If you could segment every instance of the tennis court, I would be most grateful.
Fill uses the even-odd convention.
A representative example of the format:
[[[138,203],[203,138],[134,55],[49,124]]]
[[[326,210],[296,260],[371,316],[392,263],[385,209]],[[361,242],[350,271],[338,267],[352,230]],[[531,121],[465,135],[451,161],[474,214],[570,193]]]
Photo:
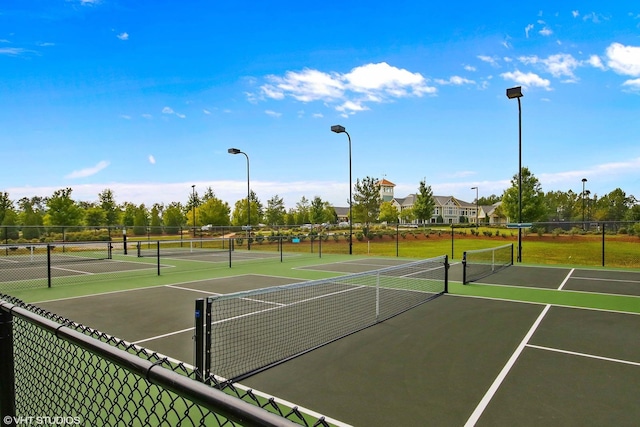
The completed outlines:
[[[322,414],[348,425],[451,425],[637,425],[640,413],[637,397],[640,393],[640,277],[639,272],[530,267],[515,265],[467,285],[452,282],[452,292],[283,363],[242,380],[241,384]],[[167,283],[155,286],[38,302],[48,310],[171,357],[192,364],[194,359],[194,300],[201,298],[292,284],[311,273],[325,277],[373,271],[408,262],[400,259],[338,256],[323,261],[307,259],[295,264],[274,264],[266,262],[232,270],[219,270],[214,278]],[[635,313],[465,296],[471,290],[501,289],[516,288],[526,291],[539,289],[570,295],[588,293],[621,298],[635,306]],[[462,264],[453,262],[449,271],[450,280],[462,282]],[[315,296],[322,301],[324,293]]]

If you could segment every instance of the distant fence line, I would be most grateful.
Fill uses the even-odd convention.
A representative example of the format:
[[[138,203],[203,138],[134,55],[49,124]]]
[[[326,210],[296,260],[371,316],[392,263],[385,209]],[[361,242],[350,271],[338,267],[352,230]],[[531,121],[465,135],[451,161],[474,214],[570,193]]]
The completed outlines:
[[[299,227],[292,229],[254,228],[248,240],[245,229],[220,227],[194,239],[190,236],[175,238],[164,236],[149,236],[145,239],[130,239],[123,235],[117,239],[80,242],[22,243],[0,244],[0,290],[53,286],[158,275],[164,271],[178,274],[182,270],[173,267],[190,260],[190,256],[209,250],[216,253],[215,262],[190,263],[189,270],[232,267],[236,260],[243,262],[282,262],[292,255],[321,256],[325,254],[349,254],[349,233],[342,228],[315,228]],[[564,222],[534,223],[523,229],[523,263],[640,268],[640,222],[590,222]],[[428,227],[410,228],[395,224],[353,229],[353,253],[357,255],[388,256],[416,258],[426,258],[449,252],[452,260],[460,258],[464,250],[480,249],[517,241],[518,230],[514,228],[452,225],[432,225]],[[60,263],[90,261],[92,266],[80,268],[75,272]],[[223,234],[228,237],[212,237]],[[203,258],[199,261],[215,261]]]
[[[202,381],[198,373],[190,367],[139,347],[64,318],[4,294],[0,295],[0,414],[4,425],[13,426],[29,423],[51,425],[55,424],[88,425],[225,426],[329,426],[324,417],[303,415],[297,407],[290,408],[278,403],[274,398],[264,397],[253,391],[236,386],[226,387],[211,376]]]

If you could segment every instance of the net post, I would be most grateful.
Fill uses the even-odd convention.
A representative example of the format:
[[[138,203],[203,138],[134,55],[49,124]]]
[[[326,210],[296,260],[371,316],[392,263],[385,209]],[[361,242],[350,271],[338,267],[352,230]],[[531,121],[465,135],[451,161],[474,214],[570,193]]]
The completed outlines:
[[[376,275],[376,323],[380,322],[379,321],[380,307],[380,274],[379,271]]]
[[[318,247],[319,257],[320,259],[322,256],[322,234],[320,233],[318,234],[319,238],[319,243]]]
[[[444,266],[445,270],[444,275],[444,293],[448,293],[448,278],[449,266],[448,255],[445,255],[444,258]]]
[[[228,246],[229,264],[229,268],[231,268],[232,264],[232,252],[233,240],[232,238],[228,238],[229,242],[228,241]],[[223,239],[223,243],[224,245],[224,241]]]
[[[511,265],[515,264],[514,263],[514,246],[512,242],[511,247]]]
[[[6,311],[3,307],[0,311],[0,360],[3,360],[0,364],[0,413],[4,419],[12,419],[6,425],[15,425],[12,418],[16,416],[15,394],[15,370],[13,332],[13,316],[10,311]]]
[[[157,274],[159,277],[161,273],[160,269],[161,267],[160,256],[160,241],[158,241],[156,242],[157,246]]]
[[[204,368],[205,366],[204,375],[204,381],[208,383],[208,379],[210,378],[211,374],[211,340],[212,326],[211,322],[212,318],[212,303],[210,298],[207,298],[205,308],[205,323],[204,346]]]
[[[52,283],[52,277],[51,273],[52,269],[51,262],[51,251],[52,249],[51,244],[47,244],[47,280],[48,288],[51,288]]]
[[[141,241],[138,241],[136,244],[137,257],[142,257],[141,250]]]
[[[204,309],[205,306],[203,297],[195,300],[195,333],[194,337],[195,343],[195,352],[194,359],[196,379],[202,383],[204,380],[204,363],[203,359],[204,353],[204,334],[203,334],[205,314]]]
[[[467,253],[465,250],[463,253],[462,266],[463,264],[463,285],[465,285],[468,283],[467,280]],[[512,263],[513,261],[513,249],[512,251]]]
[[[279,239],[280,251],[280,261],[282,264],[283,260],[283,237],[281,234]]]

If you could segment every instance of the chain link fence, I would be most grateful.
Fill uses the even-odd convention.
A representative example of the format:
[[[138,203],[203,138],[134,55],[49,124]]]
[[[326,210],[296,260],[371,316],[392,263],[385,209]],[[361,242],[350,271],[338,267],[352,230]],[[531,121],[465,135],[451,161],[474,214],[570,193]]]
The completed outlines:
[[[330,426],[324,417],[304,414],[296,407],[290,408],[252,390],[218,384],[213,376],[202,381],[191,367],[69,320],[9,296],[0,293],[0,414],[4,427],[23,424],[96,426],[101,425],[204,426]]]

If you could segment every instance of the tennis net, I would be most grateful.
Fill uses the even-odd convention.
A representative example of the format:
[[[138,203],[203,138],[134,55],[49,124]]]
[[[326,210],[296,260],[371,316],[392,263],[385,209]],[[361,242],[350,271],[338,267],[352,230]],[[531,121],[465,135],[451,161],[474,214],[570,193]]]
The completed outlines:
[[[49,266],[62,263],[71,263],[104,260],[111,259],[112,249],[111,242],[99,241],[101,242],[66,242],[0,245],[0,267],[10,268],[31,267],[39,265]]]
[[[219,238],[215,239],[187,240],[174,240],[147,242],[139,241],[136,244],[137,253],[138,257],[157,257],[159,253],[160,258],[167,257],[192,257],[205,256],[220,253],[224,253],[228,254],[232,247],[232,239],[224,238]]]
[[[509,266],[513,265],[513,244],[508,244],[493,248],[465,251],[463,255],[463,283],[466,284],[475,281],[499,271]]]
[[[202,360],[201,372],[216,374],[223,381],[234,382],[336,340],[388,319],[447,292],[448,276],[448,259],[447,255],[363,273],[217,296],[207,298],[205,330],[196,332],[196,341],[200,335],[205,343],[199,347],[204,356],[196,354],[196,361]]]

